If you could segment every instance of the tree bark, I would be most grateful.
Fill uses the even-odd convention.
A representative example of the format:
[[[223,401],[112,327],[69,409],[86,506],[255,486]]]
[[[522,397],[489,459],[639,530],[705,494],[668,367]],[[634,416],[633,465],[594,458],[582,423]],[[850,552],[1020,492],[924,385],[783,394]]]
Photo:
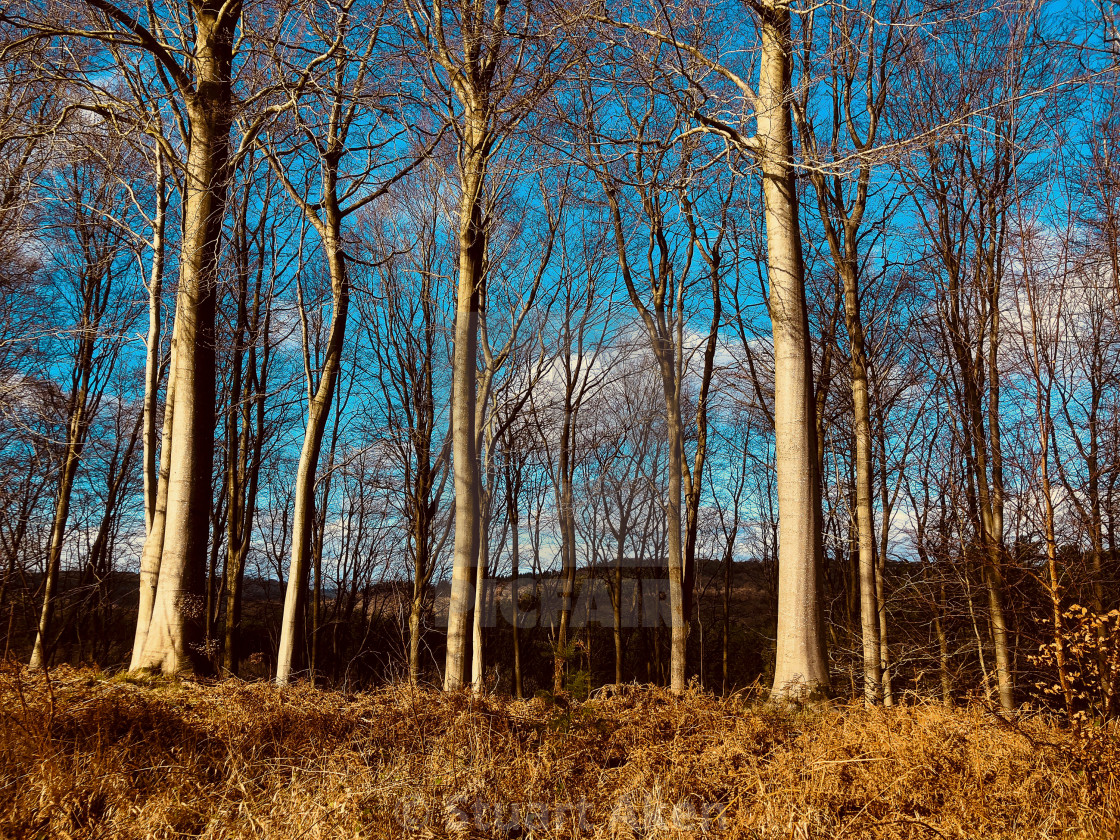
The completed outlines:
[[[820,530],[818,498],[820,493],[816,462],[815,406],[812,382],[812,365],[794,171],[792,121],[790,106],[791,16],[788,6],[767,2],[761,15],[762,53],[758,97],[758,154],[763,174],[769,296],[775,359],[775,440],[779,513],[779,562],[777,652],[772,696],[780,699],[814,695],[827,690],[829,684],[817,559]]]
[[[180,278],[174,329],[175,409],[172,422],[165,523],[156,596],[138,667],[174,673],[208,669],[208,663],[197,646],[202,637],[205,602],[203,588],[208,545],[215,421],[215,323],[218,250],[226,201],[232,119],[232,64],[235,34],[242,14],[240,2],[221,4],[214,0],[192,3],[195,27],[193,59],[197,86],[187,96],[186,110],[191,131],[191,143],[186,164]]]
[[[149,318],[145,372],[143,444],[143,470],[146,534],[151,532],[154,523],[159,481],[156,456],[156,409],[161,371],[160,359],[161,351],[160,341],[162,321],[162,285],[164,272],[166,211],[167,203],[166,178],[161,151],[156,150],[154,164],[156,203],[152,234],[152,262],[149,285]]]
[[[478,326],[484,280],[485,233],[483,229],[483,187],[488,154],[481,126],[471,123],[461,153],[462,169],[459,223],[459,271],[454,334],[452,403],[453,461],[455,492],[455,534],[444,682],[445,691],[454,691],[463,687],[466,676],[467,634],[472,597],[471,586],[480,540],[480,481],[476,429]]]
[[[151,525],[147,532],[140,559],[139,582],[139,601],[136,627],[129,670],[134,671],[140,668],[154,606],[159,576],[166,525],[168,486],[170,471],[171,439],[174,411],[175,377],[175,337],[173,331],[168,370],[168,383],[166,392],[158,474],[156,482],[157,489]]]
[[[350,298],[349,280],[340,238],[341,218],[335,199],[334,190],[327,186],[323,191],[328,197],[324,223],[317,225],[327,259],[332,289],[332,312],[323,364],[318,383],[308,402],[308,418],[296,477],[293,507],[292,551],[282,618],[276,677],[277,686],[286,686],[291,678],[298,639],[299,618],[304,606],[314,527],[315,476],[339,372]]]
[[[855,516],[858,539],[860,611],[863,648],[864,680],[864,698],[867,705],[875,705],[883,699],[880,641],[879,604],[876,574],[875,542],[873,529],[871,428],[866,355],[855,266],[846,264],[841,272],[844,283],[845,317],[849,336],[853,414],[855,477]]]
[[[146,535],[140,558],[138,615],[129,670],[137,670],[142,655],[155,598],[166,520],[167,481],[170,467],[170,437],[173,414],[174,336],[168,364],[168,381],[158,467],[156,457],[156,409],[159,388],[162,287],[164,267],[164,239],[166,220],[166,178],[161,152],[157,150],[155,165],[157,205],[153,225],[153,257],[149,286],[149,320],[145,374],[143,450],[143,467]]]
[[[87,426],[86,413],[86,391],[88,387],[89,372],[84,370],[81,384],[72,396],[65,451],[60,472],[55,509],[48,545],[47,562],[43,599],[34,646],[29,662],[29,668],[41,668],[47,664],[47,646],[54,606],[54,593],[60,568],[62,547],[65,536],[74,481],[84,446]]]

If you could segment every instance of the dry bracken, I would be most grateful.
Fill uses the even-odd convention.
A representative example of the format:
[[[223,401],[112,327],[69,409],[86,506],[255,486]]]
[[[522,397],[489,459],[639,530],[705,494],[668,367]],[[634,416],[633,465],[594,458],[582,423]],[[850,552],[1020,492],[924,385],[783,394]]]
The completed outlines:
[[[929,704],[870,710],[853,707],[780,708],[693,691],[677,698],[659,688],[632,686],[602,691],[584,703],[543,697],[524,701],[396,686],[361,694],[228,681],[211,684],[111,679],[92,671],[60,669],[46,675],[11,667],[0,674],[0,836],[14,838],[393,838],[397,837],[592,838],[1078,838],[1115,837],[1118,830],[1117,734],[1095,733],[1092,754],[1081,749],[1071,733],[1040,716],[1011,721],[980,707],[952,710]]]

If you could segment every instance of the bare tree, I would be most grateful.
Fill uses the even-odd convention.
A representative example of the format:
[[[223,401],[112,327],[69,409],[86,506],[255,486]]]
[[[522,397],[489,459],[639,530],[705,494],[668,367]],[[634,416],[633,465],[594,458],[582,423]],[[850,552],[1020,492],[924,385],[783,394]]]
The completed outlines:
[[[767,252],[767,282],[775,361],[774,418],[778,496],[780,510],[778,640],[773,696],[811,695],[829,688],[818,561],[821,536],[820,491],[811,346],[805,291],[805,276],[796,187],[792,103],[793,17],[789,3],[766,1],[748,5],[758,33],[757,83],[750,83],[751,73],[733,68],[720,50],[725,49],[742,56],[741,42],[724,17],[714,44],[702,10],[674,16],[660,10],[650,21],[617,21],[628,31],[640,34],[665,47],[662,63],[683,83],[678,95],[697,128],[722,138],[737,151],[750,157],[762,176]],[[754,133],[750,133],[745,121],[726,115],[745,112],[753,115]]]
[[[120,158],[120,148],[106,156],[104,169],[98,156],[74,156],[60,175],[58,192],[53,198],[53,215],[66,222],[57,232],[60,262],[53,268],[60,281],[60,305],[76,307],[67,343],[72,347],[69,356],[69,389],[54,514],[48,543],[42,605],[30,667],[43,667],[48,663],[55,595],[74,486],[89,431],[112,372],[120,356],[122,333],[130,327],[128,308],[121,306],[121,280],[131,266],[124,230],[106,217],[121,218],[124,200],[111,168]]]
[[[408,0],[406,9],[417,54],[412,62],[418,78],[430,79],[435,99],[447,104],[446,119],[452,124],[458,141],[457,170],[459,193],[458,222],[459,254],[453,364],[452,428],[455,487],[455,530],[453,571],[444,688],[452,691],[464,686],[471,579],[480,548],[481,486],[478,451],[476,358],[478,353],[478,322],[485,301],[487,227],[485,193],[488,172],[497,147],[527,116],[536,101],[553,85],[563,67],[571,62],[570,43],[564,42],[560,9],[550,4],[525,8],[524,19],[513,29],[508,22],[508,0],[461,0],[446,6],[438,0],[429,4]]]
[[[391,142],[388,137],[363,148],[367,162],[350,171],[340,169],[341,158],[356,145],[350,138],[352,131],[386,136],[378,125],[365,125],[366,112],[362,107],[375,68],[374,61],[383,23],[377,7],[366,9],[349,0],[334,16],[329,27],[321,27],[313,11],[307,21],[316,43],[317,57],[308,61],[308,69],[316,68],[314,85],[308,82],[310,75],[301,76],[289,94],[291,101],[292,138],[269,138],[278,144],[265,146],[270,163],[290,196],[319,236],[331,286],[331,316],[322,358],[313,367],[307,340],[307,314],[301,302],[300,314],[305,336],[304,364],[307,389],[308,419],[296,477],[291,561],[278,656],[276,683],[284,686],[289,682],[298,626],[297,617],[302,608],[312,546],[315,475],[338,376],[351,294],[342,228],[345,218],[383,195],[390,184],[403,175],[431,151],[426,148],[378,188],[369,182],[383,163],[383,148]],[[303,185],[298,186],[288,163],[295,150],[291,143],[306,144],[316,157],[315,166],[305,172],[318,174],[317,200],[312,200]],[[303,88],[312,86],[317,94],[306,103],[298,101]]]
[[[855,489],[855,519],[858,538],[860,611],[863,643],[865,701],[872,705],[882,700],[880,622],[886,609],[877,597],[872,481],[872,438],[868,383],[868,363],[860,284],[864,258],[860,251],[861,229],[869,202],[874,151],[887,100],[887,77],[897,50],[894,25],[877,23],[880,15],[837,9],[814,11],[805,24],[803,39],[803,81],[795,113],[809,180],[813,184],[820,221],[832,260],[843,285],[845,326],[848,331],[853,422]],[[819,58],[813,39],[819,24],[827,25],[826,43]],[[854,179],[840,161],[854,154],[856,161]],[[818,122],[815,105],[818,97],[828,102]],[[884,10],[886,18],[897,17],[897,5]]]
[[[907,110],[901,133],[928,138],[922,151],[907,158],[900,170],[915,200],[914,205],[931,252],[941,339],[949,366],[951,403],[957,415],[961,450],[967,460],[966,501],[982,560],[1000,702],[1005,709],[1014,708],[1014,680],[1008,625],[1004,607],[1005,521],[1004,443],[1001,416],[1001,333],[1009,209],[1033,188],[1026,148],[1037,142],[1045,125],[1044,108],[1023,96],[1042,87],[1042,75],[1057,72],[1033,8],[1021,8],[1009,17],[981,15],[950,21],[946,28],[946,53],[933,57],[925,45],[913,56],[913,72],[903,73],[898,96],[918,97],[930,107]],[[938,127],[956,124],[960,129],[942,139]],[[1000,20],[995,34],[983,21]],[[991,48],[994,34],[1000,38],[1001,50]],[[970,71],[960,77],[960,66]]]
[[[430,586],[452,522],[446,516],[441,526],[439,516],[450,466],[451,428],[440,431],[447,418],[443,400],[449,383],[440,373],[447,368],[450,356],[444,317],[449,296],[446,281],[453,250],[440,223],[444,215],[437,166],[422,166],[396,186],[386,201],[393,210],[369,222],[372,250],[385,254],[398,247],[404,252],[381,260],[375,267],[377,280],[371,300],[361,297],[362,320],[377,366],[372,372],[381,393],[375,393],[376,413],[382,417],[386,441],[393,454],[404,493],[411,566],[411,594],[408,619],[408,673],[415,686],[421,678],[421,654],[425,612],[430,606]]]

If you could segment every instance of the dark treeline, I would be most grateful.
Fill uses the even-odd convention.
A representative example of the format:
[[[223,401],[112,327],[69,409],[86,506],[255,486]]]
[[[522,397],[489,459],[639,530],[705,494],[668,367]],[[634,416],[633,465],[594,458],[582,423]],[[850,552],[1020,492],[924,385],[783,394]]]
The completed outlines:
[[[865,0],[854,7],[764,0],[695,0],[666,4],[403,0],[184,0],[146,4],[105,0],[14,0],[0,14],[0,609],[8,654],[25,661],[359,685],[402,679],[527,696],[634,680],[726,692],[760,683],[779,695],[825,692],[890,704],[918,696],[1114,713],[1120,684],[1117,532],[1120,468],[1120,76],[1108,21],[1089,5]]]

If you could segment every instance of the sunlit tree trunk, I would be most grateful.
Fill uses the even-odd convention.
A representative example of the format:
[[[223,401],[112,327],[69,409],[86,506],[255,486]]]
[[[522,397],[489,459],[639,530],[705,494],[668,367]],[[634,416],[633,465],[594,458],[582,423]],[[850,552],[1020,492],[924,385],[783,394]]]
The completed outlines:
[[[143,472],[146,533],[151,533],[154,521],[159,481],[157,469],[156,411],[161,370],[162,289],[165,253],[165,236],[167,201],[167,177],[164,169],[162,153],[157,150],[154,163],[156,204],[152,232],[152,262],[149,284],[149,321],[146,345],[145,384],[143,412]]]
[[[483,186],[487,157],[486,142],[480,125],[470,125],[462,153],[461,194],[459,214],[459,264],[452,372],[453,377],[452,396],[453,462],[455,493],[455,535],[444,683],[445,690],[453,691],[463,687],[466,677],[467,635],[472,598],[471,585],[477,559],[480,536],[480,479],[476,431],[478,326],[482,295],[485,236],[483,228]]]
[[[143,654],[156,596],[166,526],[168,483],[170,473],[171,435],[174,414],[175,372],[175,341],[173,332],[168,369],[168,383],[166,391],[158,473],[156,479],[156,493],[151,524],[147,531],[140,558],[138,614],[129,669],[133,671],[139,668]]]
[[[218,249],[226,201],[232,113],[232,65],[234,38],[241,16],[240,2],[221,4],[209,1],[192,3],[195,27],[193,61],[197,82],[185,105],[192,136],[185,171],[182,247],[174,332],[174,397],[165,523],[152,617],[137,666],[172,673],[207,668],[207,663],[195,645],[201,639],[205,606],[203,589],[211,506],[215,411],[215,322]]]
[[[880,652],[879,603],[877,595],[875,541],[873,529],[871,429],[866,357],[862,322],[860,317],[856,282],[854,265],[842,272],[845,290],[845,314],[850,343],[851,383],[853,406],[855,453],[855,516],[858,539],[860,611],[863,649],[865,701],[872,706],[882,699]]]
[[[341,234],[341,220],[333,187],[325,187],[324,194],[328,196],[323,222],[319,230],[327,260],[332,290],[331,319],[323,361],[317,385],[309,397],[307,423],[296,475],[292,533],[292,551],[282,618],[276,677],[277,685],[284,686],[290,682],[298,639],[299,617],[303,608],[311,559],[314,525],[315,476],[339,373],[350,297],[349,278],[342,251]]]
[[[770,312],[772,323],[775,366],[775,437],[779,515],[779,562],[777,652],[772,694],[777,699],[827,691],[829,683],[817,559],[820,535],[819,496],[811,357],[795,179],[793,169],[793,139],[790,103],[791,17],[788,6],[766,2],[760,17],[762,45],[758,100],[758,157],[762,168]]]
[[[157,466],[156,414],[160,376],[162,284],[163,280],[166,214],[166,177],[161,154],[157,149],[155,163],[157,205],[153,221],[152,247],[153,251],[149,288],[149,311],[143,416],[143,470],[146,532],[140,560],[138,613],[130,665],[131,670],[137,669],[142,654],[154,603],[166,520],[167,481],[170,463],[170,434],[173,415],[173,371],[169,360],[169,372],[160,455]]]

